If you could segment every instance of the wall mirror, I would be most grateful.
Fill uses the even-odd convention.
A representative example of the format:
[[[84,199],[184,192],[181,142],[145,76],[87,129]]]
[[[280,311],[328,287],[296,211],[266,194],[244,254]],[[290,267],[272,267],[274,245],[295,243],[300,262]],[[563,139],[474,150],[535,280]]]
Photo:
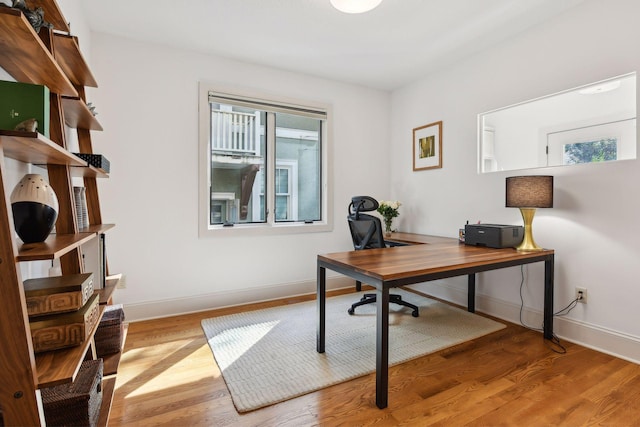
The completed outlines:
[[[483,173],[553,166],[561,166],[636,158],[636,72],[620,76],[484,113],[478,115],[478,172]]]

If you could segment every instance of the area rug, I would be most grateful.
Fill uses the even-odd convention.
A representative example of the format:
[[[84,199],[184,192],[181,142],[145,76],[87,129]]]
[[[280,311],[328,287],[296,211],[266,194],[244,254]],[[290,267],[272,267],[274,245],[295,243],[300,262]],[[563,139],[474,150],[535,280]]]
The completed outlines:
[[[312,301],[206,319],[202,321],[202,326],[215,359],[221,371],[238,413],[247,412],[361,376],[375,371],[376,351],[375,304],[358,307],[353,317],[346,312],[350,305],[361,297],[363,293],[352,293],[326,299],[326,352],[320,355],[316,350],[316,302]],[[413,293],[395,289],[392,293],[401,293],[403,298],[419,306],[421,315],[417,318],[411,317],[411,310],[394,304],[390,304],[389,353],[389,365],[398,364],[493,332],[506,327],[497,322]]]

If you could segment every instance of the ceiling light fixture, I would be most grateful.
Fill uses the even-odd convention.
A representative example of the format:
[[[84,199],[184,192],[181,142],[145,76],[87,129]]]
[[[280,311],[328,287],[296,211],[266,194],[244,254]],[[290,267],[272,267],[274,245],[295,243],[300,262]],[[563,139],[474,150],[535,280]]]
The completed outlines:
[[[619,80],[616,80],[596,85],[587,87],[580,90],[579,91],[580,94],[590,95],[595,94],[607,92],[617,89],[621,83]]]
[[[383,0],[330,0],[331,4],[337,9],[342,12],[347,13],[355,14],[359,13],[363,13],[371,10],[378,6]]]

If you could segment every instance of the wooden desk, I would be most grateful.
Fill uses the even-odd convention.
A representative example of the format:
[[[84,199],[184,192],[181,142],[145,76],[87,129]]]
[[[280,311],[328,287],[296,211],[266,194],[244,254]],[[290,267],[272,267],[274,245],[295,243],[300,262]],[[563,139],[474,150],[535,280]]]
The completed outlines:
[[[514,249],[498,249],[470,246],[458,243],[457,239],[402,233],[395,233],[390,240],[414,243],[413,245],[318,255],[317,260],[317,351],[322,354],[325,350],[325,342],[326,268],[335,271],[376,288],[377,301],[376,326],[376,403],[379,408],[387,408],[388,398],[389,288],[468,274],[468,311],[475,312],[475,273],[537,262],[545,262],[544,295],[544,339],[551,339],[553,334],[554,255],[554,250],[545,250],[537,252],[518,252]]]

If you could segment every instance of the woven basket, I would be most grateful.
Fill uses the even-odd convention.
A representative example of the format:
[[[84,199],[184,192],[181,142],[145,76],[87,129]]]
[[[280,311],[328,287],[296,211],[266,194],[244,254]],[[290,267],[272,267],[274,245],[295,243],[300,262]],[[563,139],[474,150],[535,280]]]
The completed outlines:
[[[41,392],[45,418],[47,425],[58,426],[95,426],[99,417],[102,400],[102,387],[103,365],[102,359],[83,361],[75,380],[71,383],[42,389]]]
[[[94,336],[97,357],[101,357],[121,351],[123,338],[124,326],[124,312],[121,304],[111,305],[106,307],[101,321]]]

